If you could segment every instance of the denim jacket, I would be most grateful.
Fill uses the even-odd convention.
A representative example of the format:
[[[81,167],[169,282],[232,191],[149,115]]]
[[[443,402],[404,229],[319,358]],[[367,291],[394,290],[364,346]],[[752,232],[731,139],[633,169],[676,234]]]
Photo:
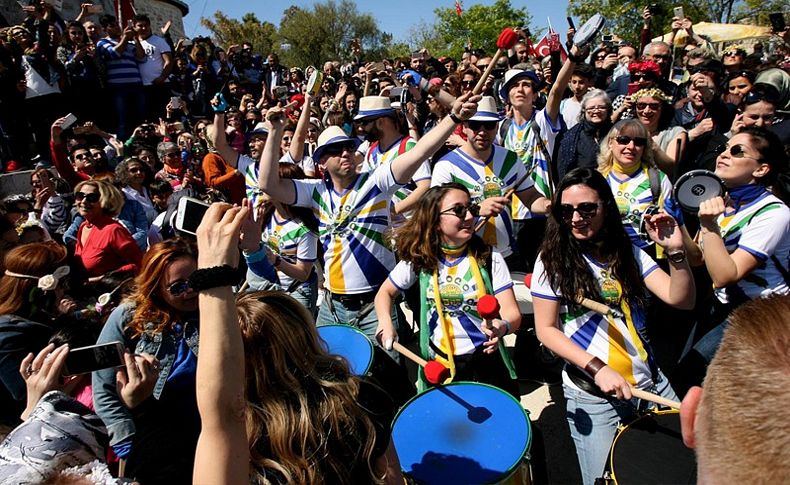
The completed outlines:
[[[159,399],[163,391],[177,354],[177,336],[171,331],[167,330],[161,333],[153,333],[154,323],[147,323],[145,332],[139,338],[131,339],[124,331],[134,314],[134,307],[129,304],[122,304],[112,312],[101,332],[97,344],[119,341],[123,343],[125,348],[132,350],[137,354],[147,353],[156,357],[160,365],[160,373],[153,392],[153,398]],[[92,376],[94,405],[97,413],[103,420],[110,434],[111,446],[135,435],[134,412],[126,408],[118,395],[116,385],[116,370],[111,368],[93,372]],[[194,354],[198,355],[198,335],[197,316],[184,323],[184,334],[188,346]]]

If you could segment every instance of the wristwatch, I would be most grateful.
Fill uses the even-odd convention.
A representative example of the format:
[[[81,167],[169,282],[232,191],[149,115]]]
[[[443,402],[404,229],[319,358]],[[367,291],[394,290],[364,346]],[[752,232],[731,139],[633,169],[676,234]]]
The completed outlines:
[[[667,253],[667,259],[671,262],[677,264],[682,263],[686,261],[686,251],[682,249],[673,251]]]

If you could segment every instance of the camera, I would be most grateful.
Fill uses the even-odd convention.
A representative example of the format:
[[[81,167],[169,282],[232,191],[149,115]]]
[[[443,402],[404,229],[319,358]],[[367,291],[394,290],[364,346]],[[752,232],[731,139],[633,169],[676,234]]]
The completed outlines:
[[[407,103],[413,101],[413,97],[407,87],[395,87],[390,90],[389,97],[391,104],[394,108],[406,111],[407,107]]]
[[[649,12],[653,15],[659,15],[662,13],[662,9],[660,5],[655,3],[649,5]]]

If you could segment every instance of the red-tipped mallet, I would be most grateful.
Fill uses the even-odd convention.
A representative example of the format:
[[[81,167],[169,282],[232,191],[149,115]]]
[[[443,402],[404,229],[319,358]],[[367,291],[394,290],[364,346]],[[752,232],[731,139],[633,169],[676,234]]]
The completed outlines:
[[[450,377],[450,370],[439,362],[434,360],[427,361],[399,343],[400,342],[395,341],[392,346],[397,351],[402,355],[406,357],[422,367],[423,367],[425,378],[430,384],[437,385],[443,383],[446,379]]]
[[[491,319],[492,320],[499,317],[500,309],[500,305],[497,299],[491,295],[484,295],[478,300],[477,307],[478,314],[485,320],[486,325],[490,330],[492,327]]]
[[[503,29],[498,38],[496,44],[498,49],[480,78],[473,90],[474,95],[480,94],[487,79],[493,70],[495,68],[500,57],[510,49],[514,47],[518,40],[518,34],[510,28]]]

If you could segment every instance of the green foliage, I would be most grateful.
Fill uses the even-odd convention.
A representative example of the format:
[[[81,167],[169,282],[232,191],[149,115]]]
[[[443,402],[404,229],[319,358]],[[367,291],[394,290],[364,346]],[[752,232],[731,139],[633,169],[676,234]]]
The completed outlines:
[[[274,39],[277,29],[271,22],[260,22],[254,13],[248,13],[243,16],[241,21],[229,18],[218,10],[214,15],[214,21],[206,18],[201,18],[200,23],[211,32],[215,43],[226,48],[234,44],[240,44],[244,42],[251,42],[255,52],[267,53],[272,51]]]
[[[284,13],[278,34],[279,42],[289,44],[290,48],[280,53],[284,63],[291,65],[318,65],[327,60],[349,60],[352,55],[350,44],[354,38],[359,39],[365,56],[374,56],[383,54],[392,37],[380,31],[375,20],[371,15],[359,13],[355,3],[349,0],[328,0],[324,3],[317,3],[309,9],[292,6]]]
[[[532,18],[528,13],[526,8],[514,8],[509,0],[497,0],[494,4],[489,6],[481,5],[472,5],[465,9],[460,17],[456,13],[455,8],[438,8],[434,10],[436,17],[435,23],[431,25],[423,21],[411,30],[409,37],[409,43],[412,49],[427,48],[433,56],[449,55],[459,59],[466,44],[470,41],[473,48],[481,48],[491,56],[496,51],[496,40],[504,27],[529,27]]]

